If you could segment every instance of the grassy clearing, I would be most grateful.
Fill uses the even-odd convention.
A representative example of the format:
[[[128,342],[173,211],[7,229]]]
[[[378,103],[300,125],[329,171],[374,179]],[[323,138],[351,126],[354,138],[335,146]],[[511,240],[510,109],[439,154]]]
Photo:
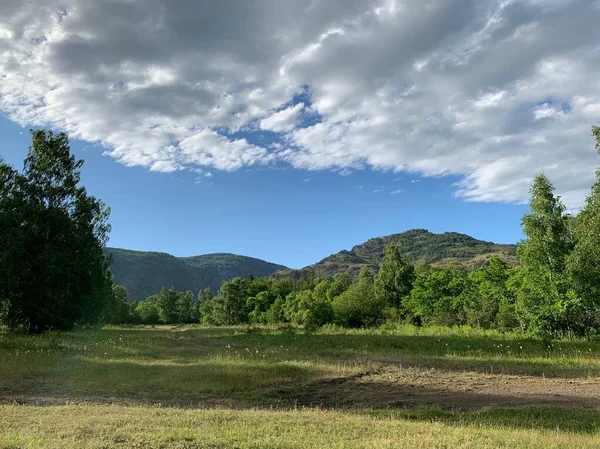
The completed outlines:
[[[0,333],[0,428],[0,448],[33,447],[244,447],[597,447],[600,425],[600,343],[579,341],[551,342],[467,329],[419,329],[407,327],[391,331],[325,329],[315,333],[237,328],[114,328],[32,336]]]

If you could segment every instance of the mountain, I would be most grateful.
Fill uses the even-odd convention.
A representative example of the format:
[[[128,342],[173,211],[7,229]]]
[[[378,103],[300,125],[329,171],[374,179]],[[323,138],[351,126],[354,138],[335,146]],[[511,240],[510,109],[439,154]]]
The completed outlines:
[[[453,232],[448,232],[441,234],[435,234],[423,229],[415,229],[400,233],[371,239],[349,250],[343,250],[301,270],[284,270],[277,272],[276,276],[290,276],[298,277],[304,273],[314,273],[328,278],[339,272],[348,272],[356,276],[362,265],[367,265],[375,272],[383,258],[384,246],[389,243],[399,244],[403,255],[413,264],[425,263],[440,266],[456,263],[472,268],[485,264],[490,257],[497,256],[509,263],[516,264],[516,245],[508,244],[500,244],[479,240],[464,234]]]
[[[204,288],[211,288],[215,293],[223,281],[237,276],[244,277],[251,275],[258,277],[268,276],[279,270],[288,270],[284,266],[271,263],[255,258],[231,254],[211,254],[188,257],[176,257],[165,253],[155,252],[145,252],[114,248],[106,248],[105,252],[112,255],[111,270],[116,284],[123,285],[128,291],[130,300],[142,300],[153,294],[158,293],[163,286],[168,287],[172,286],[181,291],[191,290],[195,293]]]

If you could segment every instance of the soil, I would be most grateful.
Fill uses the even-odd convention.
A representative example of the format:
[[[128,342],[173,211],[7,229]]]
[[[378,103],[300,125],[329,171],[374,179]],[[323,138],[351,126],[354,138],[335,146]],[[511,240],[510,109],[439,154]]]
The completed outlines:
[[[302,392],[294,398],[298,405],[307,406],[359,408],[405,408],[431,406],[443,409],[468,410],[502,407],[540,407],[583,408],[600,410],[600,379],[596,378],[583,379],[548,378],[500,374],[496,375],[471,372],[446,371],[433,369],[423,370],[411,368],[406,369],[389,365],[377,370],[350,377],[326,380],[305,385]],[[284,396],[287,392],[283,389],[278,392]]]

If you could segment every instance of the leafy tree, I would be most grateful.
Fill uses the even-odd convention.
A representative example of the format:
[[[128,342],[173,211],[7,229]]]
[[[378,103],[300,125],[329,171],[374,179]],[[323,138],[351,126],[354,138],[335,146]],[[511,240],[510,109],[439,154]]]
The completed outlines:
[[[285,321],[284,309],[285,301],[282,296],[278,296],[273,303],[265,313],[265,323],[272,324],[281,323]]]
[[[202,322],[202,318],[204,315],[203,309],[206,308],[205,305],[212,301],[214,296],[212,291],[210,288],[206,288],[198,292],[198,312],[199,318]]]
[[[569,220],[564,213],[565,208],[560,199],[553,194],[554,188],[546,176],[542,174],[535,177],[531,190],[530,212],[522,218],[523,229],[526,239],[519,243],[517,253],[523,268],[523,278],[522,287],[518,294],[517,305],[529,330],[536,333],[557,335],[559,321],[557,305],[566,299],[568,285],[565,273],[565,262],[573,246],[569,230]]]
[[[569,303],[572,314],[576,308],[582,309],[574,315],[580,319],[579,323],[583,326],[582,333],[598,332],[600,328],[600,168],[596,173],[596,180],[591,189],[591,193],[587,198],[584,206],[577,217],[573,229],[575,244],[573,251],[567,259],[567,269],[573,290]],[[600,153],[600,127],[593,127],[592,132],[596,139],[596,148]]]
[[[341,273],[337,273],[334,277],[334,281],[329,285],[327,292],[327,299],[331,302],[349,288],[352,284],[352,278],[349,273],[345,272]]]
[[[209,312],[208,307],[202,312],[211,314],[203,321],[215,324],[224,324],[231,325],[245,323],[249,320],[248,316],[249,310],[247,303],[247,297],[248,280],[237,277],[222,283],[219,292],[211,302]]]
[[[283,306],[283,312],[286,319],[293,324],[302,325],[308,328],[313,328],[321,326],[332,321],[334,317],[333,309],[331,304],[326,298],[324,294],[320,297],[311,290],[305,290],[300,292],[294,292],[288,295]]]
[[[480,267],[469,274],[469,278],[470,282],[469,287],[465,292],[464,305],[467,323],[478,328],[491,328],[496,327],[496,319],[501,303],[503,306],[503,314],[509,313],[509,305],[515,303],[509,292],[507,287],[507,283],[509,276],[509,268],[507,264],[497,257],[492,257],[489,262],[488,266]],[[504,319],[508,319],[507,315]]]
[[[254,296],[247,298],[247,304],[251,311],[249,314],[249,318],[251,322],[256,323],[265,323],[267,320],[266,313],[276,298],[273,298],[271,292],[267,291],[262,291]]]
[[[138,303],[135,310],[135,314],[139,317],[140,322],[143,324],[159,324],[161,320],[160,318],[158,304],[157,305],[158,295],[154,295],[149,297],[145,300]]]
[[[112,294],[110,273],[103,252],[110,228],[107,222],[109,211],[102,202],[87,194],[86,189],[80,185],[80,172],[83,162],[71,155],[67,136],[62,133],[54,135],[51,131],[32,131],[32,145],[25,160],[22,175],[0,160],[0,263],[3,268],[0,274],[0,320],[11,328],[21,327],[29,333],[43,332],[48,329],[71,329],[77,322],[92,324],[108,317]]]
[[[363,266],[360,272],[358,281],[351,286],[334,300],[332,304],[336,320],[342,325],[350,327],[364,327],[375,326],[381,323],[385,316],[386,303],[379,297],[375,295],[374,288],[374,283],[368,266]]]
[[[388,306],[400,309],[402,305],[402,300],[410,294],[415,275],[413,266],[402,257],[399,246],[391,244],[387,244],[384,249],[384,259],[380,265],[379,270],[374,282],[375,293],[381,301],[385,302]]]
[[[168,289],[163,287],[156,298],[156,304],[160,321],[165,324],[169,324],[176,323],[179,315],[178,310],[178,306],[179,294],[174,287]]]
[[[113,301],[111,309],[111,314],[109,320],[109,324],[123,324],[131,321],[130,315],[130,311],[128,301],[128,295],[127,291],[124,286],[116,285],[112,285],[112,297]]]
[[[191,290],[186,292],[178,292],[177,306],[178,322],[186,324],[193,323],[197,323],[199,319],[198,310],[194,298],[194,294]]]
[[[426,266],[420,266],[417,270],[417,275],[410,295],[404,302],[405,309],[412,322],[418,325],[425,325],[434,324],[450,326],[464,324],[464,293],[469,287],[469,282],[466,270],[460,266],[452,266],[445,268],[437,268]]]

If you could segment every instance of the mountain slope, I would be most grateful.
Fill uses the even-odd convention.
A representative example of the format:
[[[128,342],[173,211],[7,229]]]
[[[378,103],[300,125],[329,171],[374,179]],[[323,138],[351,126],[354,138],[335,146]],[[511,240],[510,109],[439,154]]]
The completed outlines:
[[[376,272],[383,257],[384,247],[387,243],[400,244],[403,255],[413,264],[424,263],[441,266],[451,263],[457,263],[471,268],[484,264],[493,256],[498,256],[510,264],[517,263],[516,254],[516,246],[509,244],[497,244],[475,239],[467,235],[453,232],[448,232],[441,234],[434,234],[424,229],[416,229],[400,233],[371,239],[359,245],[353,247],[350,251],[344,250],[330,256],[313,265],[304,268],[300,270],[284,270],[275,274],[284,276],[291,275],[297,277],[304,273],[313,273],[326,277],[331,277],[338,272],[348,272],[356,276],[362,265],[367,265]]]
[[[286,269],[286,267],[270,263],[259,259],[231,254],[212,254],[180,258],[164,253],[134,251],[116,248],[106,248],[105,252],[112,255],[111,270],[116,284],[123,285],[128,291],[130,300],[143,300],[149,296],[159,292],[161,288],[173,286],[178,290],[191,290],[195,293],[204,288],[211,288],[215,293],[223,281],[237,276],[246,277],[250,275],[257,277],[268,276],[278,270]]]

